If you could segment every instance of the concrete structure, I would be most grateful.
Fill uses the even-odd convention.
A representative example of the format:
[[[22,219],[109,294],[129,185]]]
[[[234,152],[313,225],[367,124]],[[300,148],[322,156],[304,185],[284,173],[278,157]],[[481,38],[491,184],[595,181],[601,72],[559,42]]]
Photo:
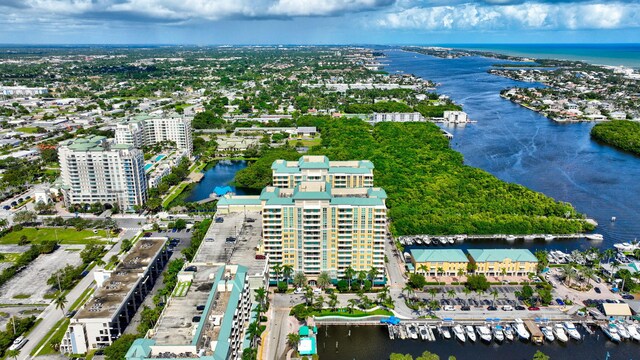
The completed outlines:
[[[273,186],[281,188],[292,188],[304,181],[310,181],[329,182],[333,188],[346,188],[369,187],[373,187],[373,174],[374,164],[367,160],[351,161],[331,161],[325,156],[303,156],[297,161],[276,160],[272,165],[272,176]]]
[[[426,119],[418,112],[413,112],[411,113],[375,113],[371,116],[370,124],[375,124],[381,122],[422,122]]]
[[[71,320],[60,346],[60,351],[64,354],[83,354],[90,350],[102,348],[110,345],[115,340],[120,337],[160,275],[171,254],[165,248],[166,238],[156,239],[143,238],[138,241],[115,269],[109,270],[95,271],[95,278],[97,285],[97,289],[91,298],[75,315]]]
[[[90,136],[61,142],[58,150],[61,172],[62,190],[66,204],[91,203],[97,202],[116,205],[125,210],[132,210],[135,205],[143,205],[147,198],[147,183],[144,171],[144,160],[142,151],[130,145],[118,144],[113,144],[104,137],[100,136]]]
[[[44,88],[17,86],[2,86],[0,89],[0,94],[7,96],[31,96],[43,94],[48,94],[48,88]]]
[[[387,231],[386,194],[383,189],[373,187],[373,164],[367,160],[357,161],[331,162],[325,156],[303,156],[296,163],[277,159],[272,165],[274,186],[266,187],[259,196],[240,196],[226,195],[218,201],[218,213],[229,214],[236,212],[262,211],[262,233],[264,252],[271,266],[275,263],[292,266],[295,272],[304,272],[313,284],[320,272],[328,272],[333,279],[341,278],[348,267],[361,271],[378,270],[377,283],[384,282],[384,248]]]
[[[139,148],[143,146],[152,145],[156,143],[167,141],[173,141],[176,145],[177,149],[183,150],[187,150],[189,158],[193,150],[191,118],[176,116],[161,117],[146,115],[139,115],[121,123],[117,124],[115,134],[116,142],[120,144],[127,144]]]
[[[465,123],[469,122],[468,116],[465,112],[461,111],[444,111],[443,117],[445,122],[454,123]]]
[[[148,332],[145,339],[136,339],[125,356],[125,360],[143,360],[155,358],[172,358],[210,360],[241,359],[243,349],[251,345],[244,331],[251,318],[251,299],[247,279],[247,269],[238,265],[212,266],[204,264],[189,264],[178,276],[178,289],[183,283],[189,289],[181,294],[176,291],[168,301],[155,327]]]
[[[37,203],[49,204],[51,201],[50,190],[48,187],[42,186],[38,186],[38,187],[34,189],[34,193],[33,195],[34,201],[37,205]]]
[[[628,304],[623,303],[612,304],[608,303],[601,304],[601,309],[604,315],[610,318],[615,318],[621,320],[626,320],[632,316],[631,310]]]
[[[450,276],[457,276],[459,271],[463,271],[466,275],[469,260],[462,250],[458,249],[410,249],[411,261],[416,272],[426,276],[437,276],[441,275]]]
[[[469,249],[470,260],[476,265],[475,274],[483,274],[487,276],[498,276],[503,274],[502,271],[504,268],[506,276],[525,276],[531,273],[536,273],[538,261],[536,257],[527,249]]]

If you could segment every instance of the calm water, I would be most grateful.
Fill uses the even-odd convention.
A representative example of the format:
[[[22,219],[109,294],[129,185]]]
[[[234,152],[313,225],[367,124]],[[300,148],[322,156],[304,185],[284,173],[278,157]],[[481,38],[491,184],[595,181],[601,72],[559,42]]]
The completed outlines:
[[[463,344],[455,340],[445,340],[436,335],[438,340],[434,342],[429,342],[418,340],[389,340],[386,327],[376,326],[329,326],[319,328],[317,345],[320,359],[343,360],[378,360],[388,359],[391,353],[409,353],[416,357],[426,350],[439,355],[441,359],[446,360],[450,355],[454,355],[459,360],[494,360],[498,359],[513,360],[531,360],[535,351],[540,350],[554,359],[582,359],[586,360],[605,359],[608,351],[611,360],[621,360],[640,359],[640,344],[627,341],[620,344],[615,344],[606,340],[606,336],[598,330],[594,335],[582,334],[585,338],[582,342],[573,341],[563,344],[556,342],[539,346],[518,341],[511,342],[505,341],[501,346],[496,343],[486,344],[478,340],[476,343],[467,342]],[[339,345],[336,351],[336,341]]]
[[[209,197],[213,190],[217,186],[225,186],[230,184],[234,179],[236,172],[247,167],[248,165],[246,161],[240,160],[223,160],[204,170],[204,178],[194,188],[186,199],[186,201],[198,201]],[[238,188],[231,186],[235,193],[239,195],[252,194],[256,193],[248,189]]]
[[[563,249],[586,248],[592,245],[610,247],[613,243],[632,240],[640,235],[640,158],[597,143],[590,139],[589,132],[593,124],[589,123],[571,124],[557,124],[533,112],[499,97],[499,91],[507,87],[532,85],[488,74],[487,70],[496,60],[477,57],[468,57],[457,59],[444,59],[398,51],[388,51],[386,70],[392,73],[399,70],[441,83],[437,92],[448,95],[462,105],[471,118],[478,122],[464,127],[453,127],[446,129],[454,134],[453,147],[464,155],[466,164],[483,169],[506,181],[518,183],[551,196],[558,200],[570,202],[581,212],[598,221],[600,225],[596,232],[604,234],[605,240],[600,243],[573,240],[555,241],[548,246]],[[543,247],[542,243],[532,243],[520,246]],[[611,216],[617,216],[618,222],[610,222]]]

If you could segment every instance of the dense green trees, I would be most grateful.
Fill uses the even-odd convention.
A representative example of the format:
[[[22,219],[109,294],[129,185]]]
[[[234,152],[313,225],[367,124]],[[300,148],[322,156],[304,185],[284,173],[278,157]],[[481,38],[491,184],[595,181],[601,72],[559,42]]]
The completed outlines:
[[[640,155],[640,123],[626,120],[618,120],[614,121],[596,124],[591,131],[591,137],[606,144]]]
[[[297,160],[301,155],[294,150],[287,148],[277,148],[263,151],[262,156],[255,163],[248,167],[237,172],[235,177],[234,184],[241,187],[257,189],[261,189],[265,186],[271,183],[272,174],[271,165],[276,159]]]

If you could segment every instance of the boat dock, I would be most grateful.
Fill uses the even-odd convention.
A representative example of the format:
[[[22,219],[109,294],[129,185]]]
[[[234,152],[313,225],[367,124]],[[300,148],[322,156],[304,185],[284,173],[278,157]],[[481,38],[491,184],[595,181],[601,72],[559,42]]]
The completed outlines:
[[[602,236],[598,234],[590,234],[577,233],[573,234],[504,234],[468,235],[464,234],[452,235],[410,235],[400,236],[395,239],[403,245],[452,245],[458,242],[478,240],[499,240],[511,242],[520,240],[523,241],[529,241],[542,240],[547,241],[577,239],[602,240]]]

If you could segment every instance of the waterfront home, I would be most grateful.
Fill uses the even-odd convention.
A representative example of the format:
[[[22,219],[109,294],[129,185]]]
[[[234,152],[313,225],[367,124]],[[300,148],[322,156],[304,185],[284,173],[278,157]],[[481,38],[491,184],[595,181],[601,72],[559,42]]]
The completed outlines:
[[[498,276],[503,274],[503,268],[506,276],[524,276],[531,273],[536,273],[538,260],[529,250],[525,249],[469,249],[470,260],[476,265],[475,274],[483,274],[487,276]]]
[[[410,249],[411,261],[416,272],[426,276],[434,276],[441,275],[456,276],[461,269],[466,275],[469,260],[462,250],[458,249]]]

